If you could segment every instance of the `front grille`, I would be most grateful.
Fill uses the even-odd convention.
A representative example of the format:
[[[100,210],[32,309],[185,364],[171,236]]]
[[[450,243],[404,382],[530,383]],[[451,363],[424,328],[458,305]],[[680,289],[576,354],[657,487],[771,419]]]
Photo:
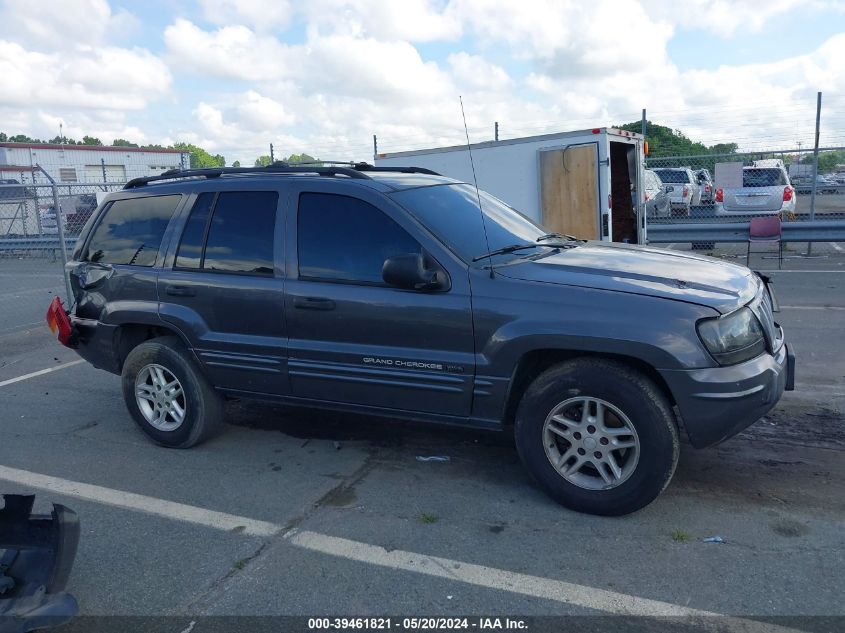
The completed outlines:
[[[761,324],[771,353],[780,347],[780,332],[774,321],[772,304],[770,296],[765,284],[761,284],[761,291],[751,304],[751,307]]]

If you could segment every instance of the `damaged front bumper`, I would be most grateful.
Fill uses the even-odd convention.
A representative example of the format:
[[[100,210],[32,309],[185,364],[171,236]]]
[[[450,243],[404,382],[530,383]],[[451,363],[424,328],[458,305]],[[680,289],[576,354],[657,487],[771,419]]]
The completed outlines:
[[[54,504],[51,515],[32,515],[34,495],[3,495],[4,505],[0,512],[0,633],[22,633],[67,623],[78,611],[78,605],[74,597],[64,591],[74,562],[79,536],[79,522],[76,514],[65,506]]]

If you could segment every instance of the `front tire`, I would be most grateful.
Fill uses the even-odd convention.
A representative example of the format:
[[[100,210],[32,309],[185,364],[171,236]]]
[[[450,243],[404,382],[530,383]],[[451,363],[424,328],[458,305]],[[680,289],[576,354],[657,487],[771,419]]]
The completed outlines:
[[[163,337],[141,343],[129,353],[124,363],[122,373],[122,391],[127,408],[142,431],[157,443],[170,448],[189,448],[207,439],[221,426],[224,415],[223,401],[200,372],[180,341],[174,337]]]
[[[662,390],[649,378],[621,363],[600,358],[579,358],[559,364],[542,373],[527,389],[517,409],[515,431],[517,449],[523,463],[536,482],[559,503],[573,510],[600,515],[621,515],[633,512],[649,504],[666,488],[673,474],[679,457],[678,433],[671,406]]]

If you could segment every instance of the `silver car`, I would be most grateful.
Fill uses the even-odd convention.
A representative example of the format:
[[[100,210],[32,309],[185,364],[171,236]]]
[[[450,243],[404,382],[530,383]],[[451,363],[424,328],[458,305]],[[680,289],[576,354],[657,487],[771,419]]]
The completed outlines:
[[[715,215],[720,216],[753,216],[783,214],[791,215],[795,213],[796,203],[796,193],[785,170],[781,167],[743,167],[743,186],[739,188],[717,188],[715,198]]]

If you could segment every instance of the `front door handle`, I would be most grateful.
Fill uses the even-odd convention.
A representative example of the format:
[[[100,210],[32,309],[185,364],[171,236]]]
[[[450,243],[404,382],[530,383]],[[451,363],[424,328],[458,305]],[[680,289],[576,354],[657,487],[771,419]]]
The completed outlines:
[[[166,285],[165,290],[166,294],[172,296],[182,296],[186,297],[195,296],[196,292],[194,288],[188,286],[176,285]]]
[[[334,310],[336,306],[334,300],[318,297],[294,297],[293,303],[294,307],[299,309],[322,310]]]

